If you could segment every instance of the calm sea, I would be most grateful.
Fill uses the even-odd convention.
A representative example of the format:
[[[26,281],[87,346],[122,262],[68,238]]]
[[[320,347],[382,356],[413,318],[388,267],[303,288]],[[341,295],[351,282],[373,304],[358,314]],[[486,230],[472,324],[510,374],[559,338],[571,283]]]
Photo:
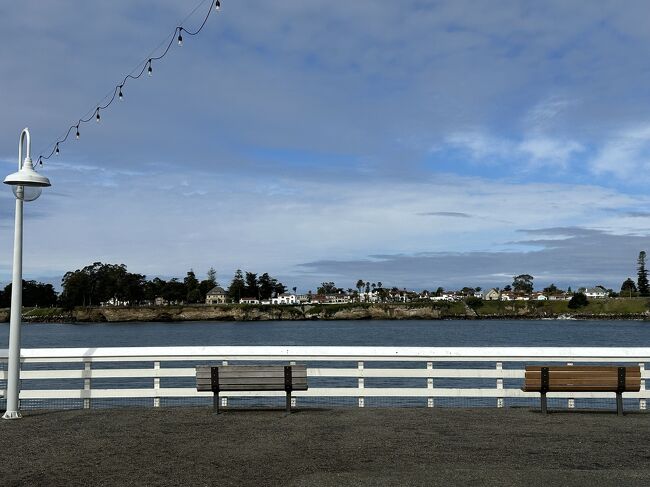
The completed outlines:
[[[22,346],[26,348],[145,346],[238,345],[400,346],[650,346],[650,322],[636,321],[540,321],[511,321],[507,320],[471,321],[281,321],[259,322],[100,323],[90,324],[23,324]],[[0,348],[7,348],[9,325],[0,325]]]

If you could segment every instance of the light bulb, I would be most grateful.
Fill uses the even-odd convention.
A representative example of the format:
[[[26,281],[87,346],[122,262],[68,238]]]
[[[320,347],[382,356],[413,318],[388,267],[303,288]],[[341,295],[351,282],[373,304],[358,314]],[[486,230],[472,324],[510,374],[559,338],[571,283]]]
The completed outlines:
[[[217,0],[215,2],[215,9],[218,10],[219,10],[221,5],[220,6],[220,2],[221,1]]]
[[[120,84],[119,89],[118,97],[121,102],[123,99],[122,87]]]
[[[100,117],[99,108],[97,108],[96,115],[96,121],[99,122],[100,122]]]
[[[80,138],[80,134],[78,125],[75,127],[77,128],[76,133],[76,139],[79,139]]]
[[[148,63],[149,63],[148,68],[148,75],[151,76],[152,76],[152,69],[151,60],[149,60]]]
[[[55,152],[58,156],[60,153],[60,152],[58,143],[56,145]]]
[[[183,45],[183,39],[181,34],[181,30],[179,30],[178,41],[178,45],[181,46]]]

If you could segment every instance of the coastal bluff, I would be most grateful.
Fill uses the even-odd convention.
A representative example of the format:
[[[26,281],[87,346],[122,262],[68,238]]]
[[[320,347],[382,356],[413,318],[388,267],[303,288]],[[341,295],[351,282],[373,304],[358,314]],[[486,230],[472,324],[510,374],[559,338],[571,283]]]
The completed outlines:
[[[566,302],[509,302],[485,301],[479,306],[471,307],[464,302],[360,303],[321,305],[250,305],[236,304],[206,305],[202,304],[163,306],[113,306],[79,307],[69,310],[58,308],[26,308],[23,312],[23,322],[172,322],[195,321],[261,321],[284,320],[400,320],[485,319],[650,319],[650,302],[644,298],[618,298],[614,299],[591,300],[587,306],[575,310],[569,309]],[[0,322],[9,322],[9,309],[0,309]]]

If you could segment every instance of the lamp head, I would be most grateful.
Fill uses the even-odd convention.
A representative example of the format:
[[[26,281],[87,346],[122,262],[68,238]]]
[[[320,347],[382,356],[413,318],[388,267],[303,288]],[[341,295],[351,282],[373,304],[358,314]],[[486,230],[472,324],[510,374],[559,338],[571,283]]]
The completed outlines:
[[[49,187],[51,184],[48,178],[39,174],[34,170],[31,158],[30,157],[26,157],[20,170],[7,176],[4,180],[4,183],[13,186],[38,187]]]

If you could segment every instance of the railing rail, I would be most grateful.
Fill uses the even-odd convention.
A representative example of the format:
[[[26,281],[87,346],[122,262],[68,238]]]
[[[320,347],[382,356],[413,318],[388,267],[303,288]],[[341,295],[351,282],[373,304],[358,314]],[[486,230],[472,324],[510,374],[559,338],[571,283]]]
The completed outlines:
[[[524,377],[523,363],[616,363],[642,366],[642,385],[639,393],[626,393],[625,398],[638,400],[639,408],[644,410],[650,392],[645,389],[645,381],[650,375],[644,364],[650,361],[650,347],[615,348],[605,347],[326,347],[301,346],[217,346],[213,347],[127,347],[22,349],[21,354],[23,387],[20,394],[20,400],[83,399],[83,407],[90,407],[92,399],[126,398],[152,398],[154,407],[160,405],[160,398],[190,398],[209,397],[211,393],[199,392],[193,387],[161,387],[161,380],[190,378],[195,376],[195,368],[177,362],[190,362],[194,365],[209,363],[219,364],[230,361],[263,362],[308,362],[307,374],[309,378],[327,378],[346,382],[340,386],[311,384],[308,391],[295,391],[296,399],[325,397],[358,398],[358,406],[364,406],[364,399],[370,397],[393,397],[426,398],[426,406],[433,406],[435,398],[494,398],[496,406],[503,406],[506,398],[538,398],[536,393],[523,392],[519,388]],[[596,392],[549,393],[549,397],[567,398],[570,408],[576,398],[596,399],[609,398],[612,394]],[[223,392],[224,402],[229,397],[282,396],[283,392],[247,392]],[[29,381],[58,381],[66,384],[56,388],[36,388],[30,386]],[[121,381],[120,387],[106,388],[93,387],[93,381],[106,379]],[[366,380],[387,379],[390,385],[367,387]],[[130,387],[130,380],[152,379],[149,386]],[[411,366],[390,367],[376,362],[402,362]],[[445,381],[465,381],[463,386],[445,386]],[[0,350],[0,362],[6,361],[7,350]],[[78,388],[70,388],[69,381],[80,380]],[[403,379],[405,384],[395,388],[394,379]],[[413,387],[413,379],[422,379],[421,387]],[[75,369],[63,368],[60,364],[78,364]],[[0,371],[0,380],[6,380],[7,371]],[[484,387],[485,380],[493,380],[491,387]],[[349,379],[356,379],[356,387],[350,387]],[[112,364],[111,368],[99,368],[101,364]],[[490,368],[485,368],[486,363],[494,363]],[[151,366],[143,368],[142,362]]]

